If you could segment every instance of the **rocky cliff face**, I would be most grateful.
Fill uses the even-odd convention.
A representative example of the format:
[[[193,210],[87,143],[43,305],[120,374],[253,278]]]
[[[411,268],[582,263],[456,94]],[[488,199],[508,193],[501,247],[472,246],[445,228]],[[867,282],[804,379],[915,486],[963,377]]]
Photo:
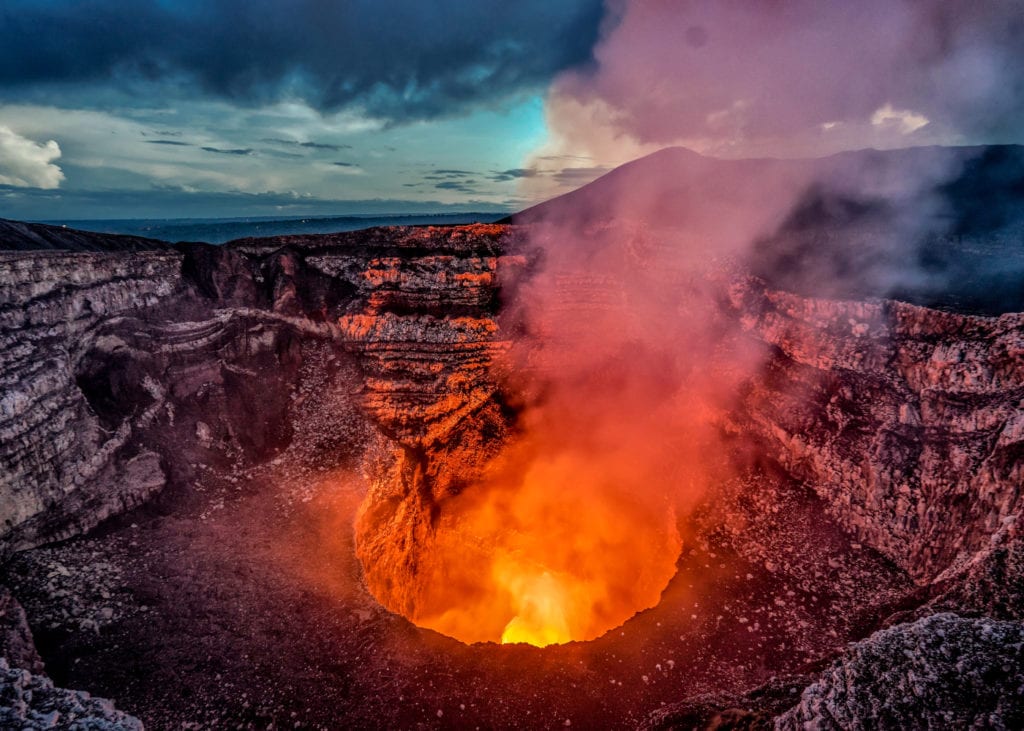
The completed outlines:
[[[35,540],[64,537],[91,526],[107,515],[135,505],[163,486],[164,476],[155,454],[139,451],[116,465],[112,458],[131,438],[135,427],[152,421],[163,386],[154,381],[133,383],[134,391],[121,394],[145,407],[131,421],[116,417],[101,423],[102,403],[88,401],[102,398],[95,389],[90,389],[81,365],[87,353],[105,347],[97,332],[101,324],[154,306],[181,291],[180,256],[168,253],[138,253],[131,256],[61,252],[57,253],[0,253],[0,358],[2,362],[0,409],[0,457],[5,468],[0,482],[0,517],[5,548],[29,545]],[[120,379],[116,366],[109,369],[107,378]],[[50,523],[50,529],[37,525],[40,521]]]
[[[988,318],[965,316],[894,302],[861,303],[812,300],[769,290],[755,281],[745,281],[734,286],[731,302],[748,333],[773,347],[762,378],[750,380],[734,427],[757,437],[766,451],[793,476],[813,487],[843,524],[866,543],[876,547],[921,581],[928,581],[952,563],[981,549],[1007,518],[1021,510],[1020,487],[1024,474],[1024,316],[1017,314]]]

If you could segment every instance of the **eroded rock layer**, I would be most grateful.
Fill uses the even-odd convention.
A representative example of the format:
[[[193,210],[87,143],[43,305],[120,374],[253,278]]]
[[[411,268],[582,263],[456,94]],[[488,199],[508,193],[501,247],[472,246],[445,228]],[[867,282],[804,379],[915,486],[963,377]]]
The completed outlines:
[[[751,334],[775,350],[761,379],[751,379],[737,428],[758,436],[765,448],[792,475],[813,487],[847,528],[921,580],[931,579],[959,556],[968,556],[981,549],[1006,518],[1020,511],[1024,464],[1024,315],[1012,314],[994,318],[964,316],[896,302],[859,303],[811,300],[768,290],[754,280],[737,285],[732,292],[737,315]]]

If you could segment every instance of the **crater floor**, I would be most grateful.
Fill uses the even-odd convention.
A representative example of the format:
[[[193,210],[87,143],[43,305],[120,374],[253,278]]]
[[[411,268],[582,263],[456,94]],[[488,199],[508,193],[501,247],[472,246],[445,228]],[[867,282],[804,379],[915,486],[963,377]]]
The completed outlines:
[[[25,606],[49,673],[58,684],[118,698],[119,707],[141,718],[149,729],[246,728],[514,727],[636,728],[663,705],[703,693],[740,692],[783,675],[816,671],[849,640],[864,635],[912,586],[904,575],[868,549],[853,550],[811,493],[764,472],[749,479],[758,481],[757,501],[730,497],[725,485],[716,495],[742,531],[696,524],[699,539],[684,547],[678,571],[658,605],[597,640],[539,649],[523,645],[464,645],[383,610],[364,588],[352,542],[352,520],[365,489],[361,476],[348,469],[307,473],[286,454],[273,465],[239,473],[208,470],[193,489],[118,519],[90,537],[21,553],[8,567],[5,579]],[[807,680],[790,678],[793,701]]]

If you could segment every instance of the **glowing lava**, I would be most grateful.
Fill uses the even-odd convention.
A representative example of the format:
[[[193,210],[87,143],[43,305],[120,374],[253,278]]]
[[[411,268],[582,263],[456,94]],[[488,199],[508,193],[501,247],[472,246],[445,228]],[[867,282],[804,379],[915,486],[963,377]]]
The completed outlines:
[[[517,600],[517,614],[506,626],[501,637],[502,643],[525,643],[543,647],[548,645],[565,643],[573,640],[565,611],[571,606],[571,599],[558,579],[547,571],[537,574],[522,573],[512,569],[506,577],[496,569],[497,577],[509,590]]]
[[[681,544],[671,505],[634,484],[642,475],[626,460],[619,471],[574,451],[534,456],[525,468],[518,460],[523,456],[514,449],[509,459],[499,460],[484,481],[444,500],[425,549],[417,555],[417,583],[412,610],[406,613],[415,623],[467,642],[495,641],[543,646],[595,638],[626,621],[637,612],[655,606],[674,571]]]

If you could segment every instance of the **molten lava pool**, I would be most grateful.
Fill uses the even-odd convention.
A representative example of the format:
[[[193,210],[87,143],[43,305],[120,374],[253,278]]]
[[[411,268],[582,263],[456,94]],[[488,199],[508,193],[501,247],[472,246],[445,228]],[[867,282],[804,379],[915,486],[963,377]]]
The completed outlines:
[[[608,462],[588,459],[580,452],[566,451],[535,456],[525,467],[518,463],[518,453],[497,461],[483,479],[435,505],[428,530],[418,530],[411,510],[405,517],[420,545],[405,554],[413,563],[398,558],[390,563],[369,552],[362,553],[368,586],[383,604],[416,623],[467,643],[482,642],[523,643],[540,646],[595,639],[645,609],[655,606],[675,571],[682,544],[674,508],[666,498],[637,488],[635,474],[626,469],[609,469]],[[381,530],[370,525],[373,509],[363,509],[359,531]],[[397,539],[394,553],[409,547]]]

